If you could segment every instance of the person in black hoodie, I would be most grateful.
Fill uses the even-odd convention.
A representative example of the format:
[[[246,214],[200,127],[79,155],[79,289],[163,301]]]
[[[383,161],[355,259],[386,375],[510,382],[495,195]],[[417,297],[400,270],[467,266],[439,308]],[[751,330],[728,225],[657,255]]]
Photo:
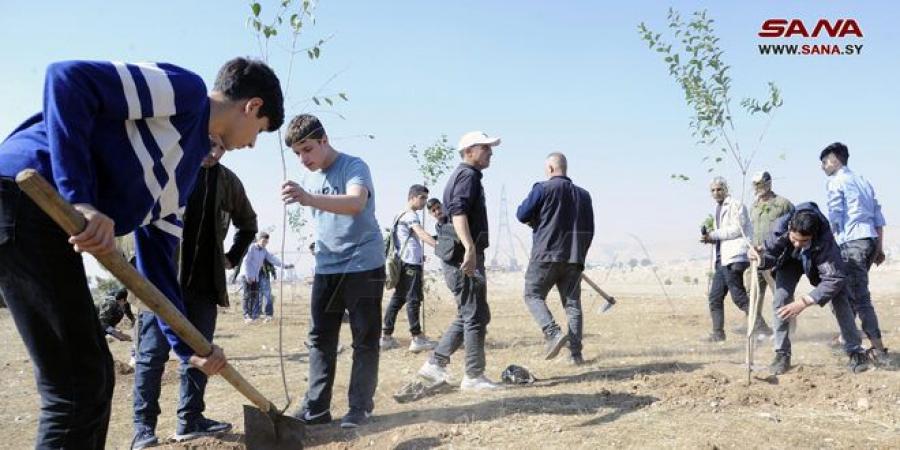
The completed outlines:
[[[827,218],[820,211],[815,203],[809,202],[798,205],[794,211],[779,218],[762,248],[752,248],[747,252],[751,260],[758,261],[760,270],[772,269],[775,275],[776,293],[773,304],[776,313],[774,320],[775,336],[774,343],[775,357],[770,369],[775,374],[783,374],[790,368],[791,344],[788,333],[789,321],[803,312],[806,308],[815,304],[822,306],[830,302],[844,342],[844,350],[849,356],[849,369],[855,374],[868,369],[867,358],[861,346],[861,340],[856,330],[853,312],[849,303],[846,268],[839,249],[831,233]],[[800,277],[805,274],[814,289],[796,301],[792,299]]]

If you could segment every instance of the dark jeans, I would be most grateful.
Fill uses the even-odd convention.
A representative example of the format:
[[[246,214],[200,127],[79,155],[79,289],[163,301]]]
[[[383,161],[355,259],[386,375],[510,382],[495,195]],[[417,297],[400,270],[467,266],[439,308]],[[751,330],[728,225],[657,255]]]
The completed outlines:
[[[476,273],[474,277],[468,277],[457,267],[443,264],[445,279],[457,302],[457,316],[442,336],[431,357],[433,363],[444,366],[449,363],[451,355],[462,346],[465,345],[465,373],[471,378],[480,377],[485,371],[485,352],[484,348],[487,329],[491,316],[486,294],[486,278],[484,262],[484,252],[479,250],[476,257]]]
[[[411,335],[416,336],[421,334],[420,315],[421,304],[423,296],[423,265],[401,263],[400,272],[400,278],[384,315],[383,334],[388,335],[393,334],[397,317],[405,303],[407,306],[407,315]]]
[[[8,178],[0,178],[0,288],[32,362],[37,389],[42,401],[35,443],[35,448],[69,448],[102,449],[105,445],[115,378],[112,359],[92,301],[85,274],[81,255],[74,252],[66,234],[47,216]],[[17,442],[13,446],[25,446],[26,442]]]
[[[160,412],[159,399],[164,366],[169,357],[170,345],[159,327],[157,316],[151,312],[142,312],[138,318],[139,335],[136,358],[133,395],[134,421],[135,431],[145,427],[155,431]],[[200,370],[190,366],[186,361],[182,361],[180,367],[180,381],[179,402],[177,410],[179,431],[191,425],[200,418],[205,409],[204,396],[208,377]],[[212,342],[217,318],[216,295],[198,296],[185,291],[184,296],[187,319],[196,327],[205,338]]]
[[[779,318],[777,312],[779,308],[794,301],[794,293],[797,285],[804,272],[801,262],[794,260],[788,260],[778,270],[773,273],[775,279],[776,289],[772,307],[775,312],[773,321],[774,335],[774,348],[776,353],[791,355],[791,344],[789,336],[789,322]],[[831,299],[832,311],[838,324],[842,336],[844,340],[844,349],[848,354],[861,352],[861,342],[855,326],[853,313],[849,302],[848,289],[844,288],[838,295]]]
[[[724,333],[724,300],[726,293],[730,294],[732,301],[742,311],[747,312],[749,300],[744,284],[743,275],[749,264],[745,262],[738,262],[722,266],[718,261],[715,266],[715,272],[709,294],[709,307],[712,323],[713,333]]]
[[[383,266],[370,271],[341,274],[316,274],[313,282],[311,304],[311,326],[309,334],[309,386],[302,405],[314,415],[331,409],[332,391],[336,370],[338,339],[344,311],[348,311],[352,336],[353,359],[348,396],[350,408],[372,411],[374,407],[373,399],[378,378],[381,305],[384,289],[385,271]]]
[[[555,321],[547,305],[546,300],[549,291],[555,286],[558,292],[568,320],[569,347],[572,355],[580,355],[582,350],[582,331],[583,317],[581,303],[581,277],[583,269],[581,265],[564,262],[548,262],[530,261],[525,275],[524,300],[532,316],[541,328],[546,338],[560,332],[560,327]]]
[[[261,306],[261,296],[260,281],[248,282],[245,278],[242,282],[243,291],[242,302],[243,313],[245,318],[257,319],[259,317]]]
[[[854,314],[859,317],[863,330],[870,339],[881,339],[881,333],[876,312],[873,305],[868,285],[868,272],[874,260],[876,248],[875,239],[860,239],[847,242],[840,246],[842,257],[846,264],[850,294],[850,301]]]

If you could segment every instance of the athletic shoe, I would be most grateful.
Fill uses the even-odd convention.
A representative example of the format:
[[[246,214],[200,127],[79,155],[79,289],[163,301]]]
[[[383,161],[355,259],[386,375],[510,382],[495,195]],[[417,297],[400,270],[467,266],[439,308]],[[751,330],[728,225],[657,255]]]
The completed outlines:
[[[460,389],[466,391],[476,391],[497,389],[499,386],[488,379],[483,375],[473,378],[468,377],[470,376],[465,376],[460,386]]]
[[[418,376],[432,383],[449,383],[450,377],[445,367],[432,363],[430,360],[425,362],[418,372]]]
[[[134,434],[132,441],[131,448],[133,450],[137,450],[158,444],[158,439],[153,429],[145,426],[136,425],[137,429]]]
[[[329,410],[316,414],[312,414],[308,409],[302,408],[291,415],[306,425],[318,425],[329,424],[333,420]]]
[[[357,408],[351,408],[346,415],[343,416],[340,427],[346,429],[356,428],[367,423],[372,414],[372,411],[367,411]]]
[[[418,353],[422,351],[431,350],[436,346],[436,342],[428,339],[425,335],[417,335],[412,337],[409,347],[409,351],[414,353]]]
[[[559,352],[568,342],[570,337],[567,333],[563,333],[560,331],[555,332],[557,333],[551,335],[546,338],[545,347],[545,359],[548,360],[555,358]]]
[[[382,351],[396,348],[400,347],[398,341],[390,335],[386,335],[381,337],[380,342],[380,348]]]
[[[209,419],[201,416],[199,419],[191,423],[183,425],[179,422],[174,439],[178,442],[205,436],[212,436],[227,432],[232,429],[232,424],[225,422],[221,422]]]

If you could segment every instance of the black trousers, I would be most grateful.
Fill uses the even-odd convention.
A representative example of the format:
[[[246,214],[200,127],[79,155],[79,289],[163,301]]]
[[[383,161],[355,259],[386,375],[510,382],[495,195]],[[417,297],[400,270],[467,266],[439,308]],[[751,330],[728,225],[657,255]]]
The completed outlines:
[[[115,379],[112,359],[89,291],[81,255],[73,251],[66,234],[46,215],[9,178],[0,178],[0,287],[14,321],[31,358],[41,405],[38,430],[35,444],[36,448],[62,448],[104,449],[110,414],[110,407]]]
[[[309,334],[309,386],[304,401],[304,407],[314,414],[330,410],[332,391],[336,370],[338,340],[344,312],[348,310],[352,335],[353,358],[348,396],[350,407],[370,411],[374,408],[374,395],[378,378],[381,307],[385,277],[384,266],[370,271],[342,274],[315,274],[311,302],[311,326]]]
[[[411,336],[421,335],[420,312],[423,295],[423,266],[419,265],[401,263],[400,278],[384,315],[383,332],[387,336],[393,334],[399,312],[405,304],[407,308],[407,317]]]

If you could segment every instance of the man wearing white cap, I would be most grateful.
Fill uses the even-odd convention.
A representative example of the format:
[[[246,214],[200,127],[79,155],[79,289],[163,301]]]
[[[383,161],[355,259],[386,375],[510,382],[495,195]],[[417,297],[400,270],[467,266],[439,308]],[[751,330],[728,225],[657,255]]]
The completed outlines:
[[[753,176],[752,181],[755,194],[755,200],[752,208],[751,219],[753,234],[751,241],[755,249],[761,249],[771,234],[773,225],[778,218],[790,213],[794,210],[794,205],[787,199],[774,193],[772,189],[772,177],[767,171],[760,171]],[[767,283],[761,271],[758,275],[760,298],[757,307],[761,309],[767,288]],[[754,275],[748,272],[749,277]]]
[[[449,378],[446,368],[452,354],[462,345],[465,349],[465,375],[460,386],[462,390],[484,390],[498,387],[485,377],[485,345],[486,328],[490,320],[490,312],[486,296],[486,282],[484,260],[484,251],[488,246],[488,223],[483,186],[481,182],[482,171],[490,165],[493,147],[500,144],[500,138],[493,138],[481,131],[474,131],[462,135],[457,148],[463,161],[450,176],[444,191],[444,205],[456,235],[454,247],[458,250],[450,252],[454,256],[442,256],[445,262],[445,277],[457,301],[458,313],[429,358],[418,372],[419,376],[434,383],[447,382]]]

